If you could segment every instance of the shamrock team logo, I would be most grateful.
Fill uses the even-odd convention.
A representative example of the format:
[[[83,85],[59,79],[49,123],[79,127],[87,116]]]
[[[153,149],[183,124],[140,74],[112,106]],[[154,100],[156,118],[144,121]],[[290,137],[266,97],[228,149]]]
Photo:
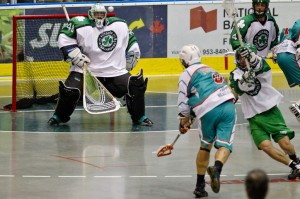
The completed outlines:
[[[98,46],[101,50],[105,52],[109,52],[113,50],[116,47],[117,43],[117,36],[115,32],[111,30],[109,31],[107,31],[100,34],[98,38]]]
[[[253,43],[256,47],[258,51],[261,51],[268,47],[268,41],[269,35],[269,31],[264,29],[264,30],[259,31],[254,37],[253,39]]]

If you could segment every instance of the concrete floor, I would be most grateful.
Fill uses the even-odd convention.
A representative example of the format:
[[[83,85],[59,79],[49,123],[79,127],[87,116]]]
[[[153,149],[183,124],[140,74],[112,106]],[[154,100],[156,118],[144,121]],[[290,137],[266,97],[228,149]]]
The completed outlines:
[[[145,127],[133,128],[126,108],[121,108],[118,112],[101,115],[89,115],[80,106],[74,113],[70,122],[57,128],[47,127],[47,121],[53,113],[53,104],[40,107],[36,106],[29,110],[13,113],[0,110],[0,198],[7,199],[128,199],[182,199],[194,198],[193,192],[196,181],[196,169],[195,160],[199,145],[199,141],[196,123],[187,134],[181,136],[177,142],[170,156],[156,158],[156,152],[159,147],[172,142],[178,133],[177,106],[177,77],[150,77],[150,82],[146,96],[146,113],[155,123],[153,127]],[[269,175],[270,181],[270,188],[267,199],[295,199],[300,197],[300,180],[290,181],[286,179],[290,169],[286,166],[274,161],[261,151],[257,150],[250,137],[247,121],[242,118],[240,103],[236,103],[238,117],[233,152],[223,169],[221,180],[222,184],[219,194],[214,194],[208,184],[206,188],[210,198],[235,199],[246,199],[243,181],[247,172],[252,169],[257,168],[264,169]],[[287,125],[297,132],[293,142],[299,155],[300,153],[300,125],[288,109],[289,105],[300,97],[300,92],[299,88],[289,89],[283,76],[276,75],[274,82],[284,95],[280,108],[286,120]],[[10,100],[3,96],[0,101],[2,106]],[[213,163],[213,155],[216,150],[212,150],[211,163]],[[210,178],[206,176],[207,184]]]

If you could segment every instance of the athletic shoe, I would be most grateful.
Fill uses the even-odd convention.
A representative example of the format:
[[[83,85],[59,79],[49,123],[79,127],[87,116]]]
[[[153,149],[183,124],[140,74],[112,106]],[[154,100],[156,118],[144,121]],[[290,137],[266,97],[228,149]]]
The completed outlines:
[[[152,126],[154,124],[150,119],[145,116],[141,117],[141,119],[137,121],[134,121],[133,124],[134,125],[148,126]]]
[[[58,116],[56,115],[54,115],[49,119],[48,124],[48,125],[53,126],[58,126],[60,122],[60,120]]]
[[[300,178],[300,169],[299,169],[295,168],[297,169],[292,169],[291,173],[288,175],[288,179],[291,180],[298,178]]]
[[[211,184],[210,184],[213,191],[213,192],[218,193],[220,189],[220,174],[216,167],[212,166],[208,167],[207,171],[210,176],[211,180]]]
[[[196,187],[193,193],[194,194],[196,198],[207,197],[208,195],[208,194],[205,190],[205,182],[201,184],[199,185],[201,186],[196,186]]]
[[[296,104],[293,104],[290,106],[289,107],[290,112],[293,113],[298,121],[299,123],[300,121],[300,111],[299,104],[295,103]]]

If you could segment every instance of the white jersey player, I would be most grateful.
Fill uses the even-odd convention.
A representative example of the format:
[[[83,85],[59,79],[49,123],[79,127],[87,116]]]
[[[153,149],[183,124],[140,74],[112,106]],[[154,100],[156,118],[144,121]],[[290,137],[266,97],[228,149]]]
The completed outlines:
[[[300,167],[299,160],[296,155],[294,147],[290,141],[295,135],[294,131],[288,128],[278,106],[282,96],[272,85],[272,74],[271,69],[267,62],[259,56],[256,55],[256,47],[252,44],[245,44],[245,47],[239,47],[236,51],[237,66],[230,74],[230,85],[236,93],[240,96],[242,111],[245,117],[249,122],[251,134],[254,142],[259,150],[262,150],[275,160],[289,166],[292,169],[291,174],[288,175],[288,179],[294,179],[300,177]],[[282,151],[273,146],[271,139],[278,143]],[[248,59],[251,69],[249,71],[246,67],[246,63],[245,59]],[[286,157],[285,153],[290,155]]]
[[[243,42],[248,43],[252,43],[256,47],[257,51],[257,55],[266,58],[271,49],[278,44],[278,39],[279,29],[277,24],[273,16],[267,12],[269,8],[269,4],[270,0],[252,0],[252,5],[254,13],[249,14],[240,19],[237,23],[242,37]],[[236,50],[240,45],[237,35],[237,31],[234,27],[230,36],[230,43],[233,50]]]
[[[132,70],[135,66],[140,55],[140,50],[135,36],[133,32],[129,30],[125,20],[115,17],[107,17],[107,11],[105,7],[98,3],[91,7],[88,13],[89,17],[84,17],[80,16],[70,19],[67,25],[62,28],[58,39],[59,47],[62,51],[66,61],[72,62],[69,76],[64,83],[60,81],[59,93],[60,91],[60,97],[55,112],[48,122],[49,125],[57,125],[69,121],[70,117],[74,110],[80,97],[82,97],[83,81],[82,67],[86,62],[89,69],[108,90],[111,94],[118,98],[125,96],[127,107],[134,125],[152,126],[153,122],[145,116],[145,102],[144,95],[146,90],[148,78],[144,80],[142,71],[136,76],[132,76],[128,71]]]

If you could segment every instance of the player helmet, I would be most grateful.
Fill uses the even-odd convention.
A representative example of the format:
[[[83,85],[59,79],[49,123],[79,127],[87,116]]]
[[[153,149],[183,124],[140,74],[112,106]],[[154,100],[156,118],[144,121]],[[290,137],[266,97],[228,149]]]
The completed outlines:
[[[189,66],[198,62],[199,64],[200,62],[201,57],[199,48],[195,45],[194,44],[190,44],[182,47],[180,54],[179,52],[179,57],[182,64],[185,68],[189,67]]]
[[[252,5],[254,12],[255,15],[259,18],[265,16],[265,15],[267,12],[269,8],[269,6],[270,0],[252,0]],[[255,10],[255,4],[258,3],[266,3],[266,9],[263,11],[259,10]]]
[[[107,11],[105,7],[102,5],[98,3],[97,3],[93,5],[88,12],[88,15],[90,20],[94,20],[95,22],[96,27],[98,28],[102,28],[107,15]]]
[[[240,61],[239,63],[240,59],[240,55],[242,48],[244,47],[248,48],[250,52],[255,52],[253,53],[257,54],[257,49],[253,44],[249,43],[245,43],[243,47],[242,47],[240,46],[237,50],[236,48],[235,55],[235,59],[239,68],[243,69],[246,67],[244,66],[240,66]]]

